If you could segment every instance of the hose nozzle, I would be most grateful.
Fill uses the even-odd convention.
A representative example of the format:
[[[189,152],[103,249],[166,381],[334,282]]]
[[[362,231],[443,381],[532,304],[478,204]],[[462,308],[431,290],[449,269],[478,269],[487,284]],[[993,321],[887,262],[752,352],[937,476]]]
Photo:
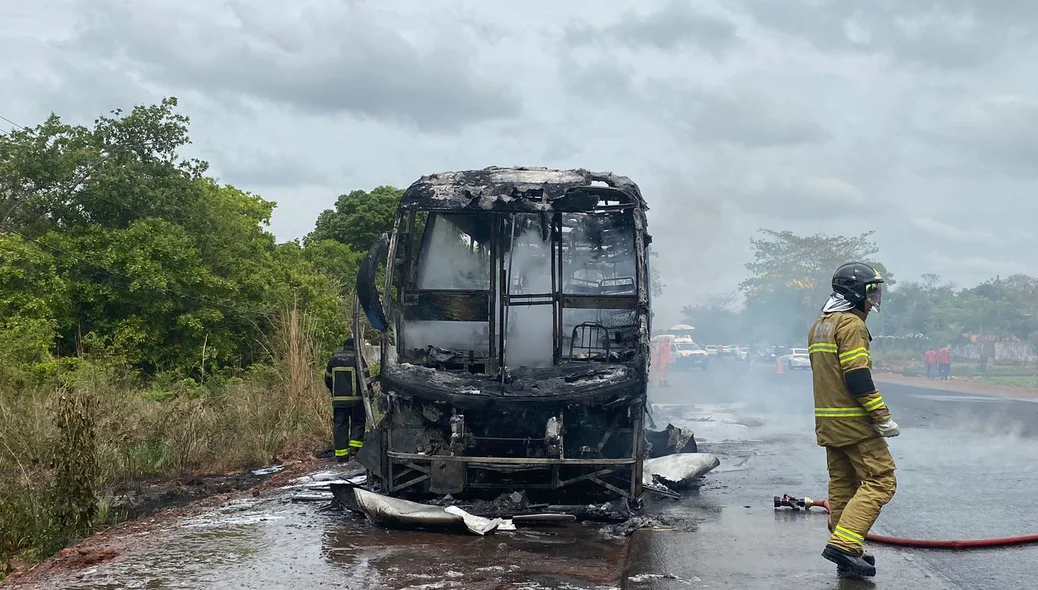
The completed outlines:
[[[829,508],[827,500],[814,500],[808,497],[801,499],[785,494],[786,495],[773,497],[775,508],[787,507],[797,511],[802,509],[806,511],[812,507],[820,507],[828,510]]]
[[[773,499],[775,508],[787,507],[795,510],[806,509],[804,501],[795,497],[786,494],[780,497],[775,495]]]

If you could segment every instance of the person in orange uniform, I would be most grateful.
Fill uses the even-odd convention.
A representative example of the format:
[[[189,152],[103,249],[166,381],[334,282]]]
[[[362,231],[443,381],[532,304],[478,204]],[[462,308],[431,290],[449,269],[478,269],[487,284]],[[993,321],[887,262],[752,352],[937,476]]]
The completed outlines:
[[[937,357],[940,377],[944,380],[948,380],[950,373],[950,366],[951,362],[950,357],[950,349],[946,346],[940,349],[937,353]]]
[[[818,444],[826,449],[829,478],[830,529],[832,533],[822,553],[823,557],[837,565],[837,573],[842,577],[861,578],[875,576],[875,557],[864,552],[864,541],[884,505],[890,501],[896,491],[895,464],[884,437],[898,436],[899,428],[874,383],[871,372],[870,342],[872,338],[864,322],[871,311],[880,309],[883,279],[875,269],[865,263],[848,263],[835,270],[832,281],[833,293],[808,333],[809,352],[813,378],[816,438]]]
[[[937,352],[932,349],[927,350],[924,356],[925,359],[927,379],[933,380],[937,374],[938,358]]]
[[[668,366],[672,361],[671,348],[673,345],[671,338],[661,338],[656,348],[653,361],[655,377],[661,387],[669,387],[668,376]]]

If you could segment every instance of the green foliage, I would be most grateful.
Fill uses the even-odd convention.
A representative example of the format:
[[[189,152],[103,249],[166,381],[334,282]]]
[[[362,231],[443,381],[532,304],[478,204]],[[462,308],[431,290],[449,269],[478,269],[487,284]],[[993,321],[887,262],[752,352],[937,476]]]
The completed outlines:
[[[204,176],[207,163],[182,159],[177,151],[189,142],[187,117],[175,112],[176,99],[171,99],[98,118],[92,128],[65,124],[54,114],[40,125],[0,137],[0,307],[0,343],[18,343],[0,351],[0,381],[26,381],[55,374],[46,361],[51,353],[77,357],[85,346],[119,356],[147,375],[174,369],[202,379],[209,374],[254,363],[264,354],[258,343],[280,308],[296,303],[319,319],[321,341],[339,341],[344,330],[343,285],[352,282],[358,256],[317,243],[313,255],[306,255],[296,243],[280,245],[266,229],[275,204]],[[351,219],[367,219],[369,233],[386,229],[372,225],[385,216],[384,205],[397,202],[385,190],[376,189],[370,210],[353,211]],[[340,198],[343,203],[355,203],[358,195]]]
[[[747,336],[753,339],[798,343],[804,340],[806,331],[831,292],[831,278],[834,271],[842,264],[853,261],[861,261],[874,265],[886,280],[889,287],[895,284],[892,276],[883,265],[873,260],[878,251],[870,232],[851,237],[817,234],[809,236],[800,236],[788,231],[760,230],[764,237],[751,239],[755,259],[745,266],[753,275],[738,285],[746,299],[747,324],[752,333]]]
[[[957,289],[954,285],[942,282],[936,274],[923,275],[922,281],[902,283],[885,297],[882,312],[874,319],[879,334],[894,336],[922,336],[925,341],[921,345],[934,346],[962,342],[967,334],[999,338],[1015,338],[1032,343],[1038,340],[1038,279],[1025,275],[1015,275],[1005,278],[995,278],[970,288]]]
[[[739,285],[745,299],[743,309],[736,309],[733,294],[717,295],[704,304],[684,307],[686,320],[697,328],[697,339],[705,343],[728,343],[757,342],[775,344],[802,345],[808,328],[831,292],[831,274],[838,266],[849,261],[864,261],[874,266],[885,277],[888,288],[880,311],[869,316],[869,326],[874,336],[886,336],[901,340],[884,340],[877,345],[882,354],[891,355],[900,350],[908,359],[916,357],[919,349],[966,342],[969,335],[1038,343],[1038,278],[1022,275],[993,279],[970,288],[958,288],[934,274],[924,274],[919,281],[895,282],[890,272],[874,258],[879,251],[871,238],[871,232],[851,237],[823,235],[799,236],[792,233],[761,230],[765,237],[750,240],[755,252],[754,260],[745,266],[754,274]]]
[[[69,292],[67,282],[58,275],[54,258],[45,250],[19,236],[0,233],[0,387],[19,385],[52,373],[53,367],[51,356],[60,318],[69,307]]]
[[[303,252],[306,261],[314,267],[335,280],[340,292],[353,292],[359,266],[367,251],[354,251],[349,245],[333,240],[318,240],[308,242]]]
[[[175,112],[176,99],[171,99],[98,118],[91,127],[66,124],[55,114],[39,125],[0,136],[0,515],[0,578],[16,553],[30,558],[46,555],[111,514],[108,503],[97,498],[110,485],[140,477],[238,469],[268,463],[288,445],[301,450],[328,440],[329,403],[319,376],[327,356],[348,335],[348,312],[359,263],[375,236],[390,229],[402,191],[387,186],[343,195],[304,242],[279,243],[267,229],[275,204],[206,176],[207,164],[177,154],[189,142],[187,117]]]
[[[348,245],[354,252],[366,252],[380,233],[390,230],[399,204],[404,191],[390,186],[378,186],[369,193],[362,190],[355,190],[338,198],[334,209],[326,210],[319,215],[314,231],[306,237],[305,242],[308,246],[312,243],[324,240],[332,240]]]

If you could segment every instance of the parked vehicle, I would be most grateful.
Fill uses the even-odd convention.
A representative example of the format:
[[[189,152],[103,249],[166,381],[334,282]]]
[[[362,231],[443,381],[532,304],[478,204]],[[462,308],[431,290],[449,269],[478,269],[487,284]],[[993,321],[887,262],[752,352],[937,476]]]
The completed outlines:
[[[783,364],[789,370],[811,370],[809,353],[807,348],[792,348],[789,353],[784,355],[779,358],[779,362]]]
[[[683,342],[675,340],[676,368],[680,369],[693,368],[698,368],[702,370],[706,370],[708,365],[709,355],[699,345],[694,342],[690,341]]]

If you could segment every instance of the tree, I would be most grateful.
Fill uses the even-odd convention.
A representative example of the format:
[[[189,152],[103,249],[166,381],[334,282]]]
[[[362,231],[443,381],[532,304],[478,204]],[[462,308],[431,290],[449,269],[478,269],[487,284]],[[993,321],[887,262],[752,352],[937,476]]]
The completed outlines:
[[[355,190],[338,198],[334,209],[327,209],[319,215],[314,231],[304,238],[304,244],[308,245],[322,240],[332,240],[348,245],[354,252],[366,252],[377,237],[382,233],[391,229],[399,203],[404,191],[387,185],[374,188],[370,193],[360,190]]]
[[[873,260],[878,250],[872,239],[873,231],[850,237],[816,234],[809,236],[799,236],[791,232],[762,229],[764,237],[751,239],[755,259],[745,266],[753,275],[738,285],[746,298],[746,307],[753,338],[798,343],[806,339],[806,331],[831,292],[831,277],[836,268],[847,262],[860,261],[873,265],[886,281],[888,288],[895,284],[893,278],[883,265]]]
[[[16,235],[0,233],[0,388],[12,382],[19,383],[30,379],[41,371],[45,372],[52,353],[60,319],[65,319],[69,305],[68,283],[58,275],[54,257],[41,247]]]
[[[78,354],[83,342],[118,354],[147,373],[165,370],[195,371],[202,348],[213,368],[246,366],[259,358],[261,335],[272,327],[270,319],[285,306],[297,303],[323,323],[318,331],[328,340],[340,340],[345,329],[341,291],[331,270],[325,273],[302,254],[298,245],[279,245],[267,228],[275,204],[205,176],[207,163],[180,158],[177,151],[189,142],[187,117],[175,112],[176,98],[169,98],[156,105],[134,107],[128,114],[118,110],[96,120],[92,128],[65,124],[54,114],[40,125],[0,136],[0,264],[6,270],[4,298],[9,308],[0,326],[0,343],[51,334],[45,349],[66,357]],[[53,285],[43,316],[44,303],[33,303],[33,290],[49,289]],[[18,272],[36,277],[31,285],[17,280]]]

